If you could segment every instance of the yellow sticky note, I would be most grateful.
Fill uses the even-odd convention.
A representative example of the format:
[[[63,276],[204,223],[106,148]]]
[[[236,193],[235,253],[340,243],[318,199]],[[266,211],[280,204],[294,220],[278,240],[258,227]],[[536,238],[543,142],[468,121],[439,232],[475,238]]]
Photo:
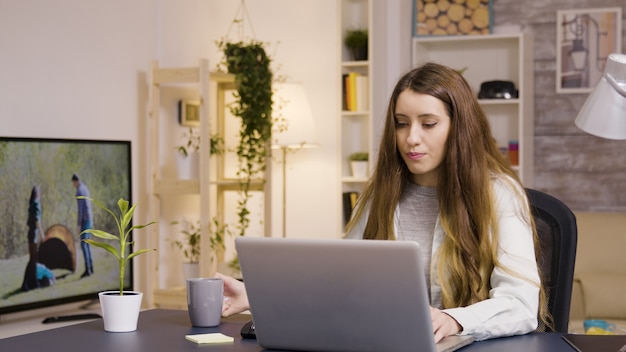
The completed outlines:
[[[202,334],[186,335],[185,338],[190,341],[194,342],[198,344],[211,344],[228,343],[232,343],[234,340],[234,338],[220,333],[209,333],[207,334]]]

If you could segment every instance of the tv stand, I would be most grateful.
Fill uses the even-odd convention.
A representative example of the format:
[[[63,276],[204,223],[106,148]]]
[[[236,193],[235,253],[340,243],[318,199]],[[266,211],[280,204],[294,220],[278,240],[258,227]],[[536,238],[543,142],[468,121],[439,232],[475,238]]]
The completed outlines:
[[[85,314],[92,313],[100,314],[100,307],[95,305],[98,301],[97,299],[89,300],[28,310],[7,314],[0,315],[0,339],[41,331],[72,325],[88,321]],[[80,315],[75,320],[69,320],[64,318],[53,323],[43,323],[44,318],[49,317],[73,316]],[[96,319],[95,317],[88,319]]]
[[[99,314],[93,313],[84,313],[82,314],[62,315],[58,316],[54,316],[43,319],[42,323],[45,324],[73,321],[84,320],[90,320],[102,318]]]

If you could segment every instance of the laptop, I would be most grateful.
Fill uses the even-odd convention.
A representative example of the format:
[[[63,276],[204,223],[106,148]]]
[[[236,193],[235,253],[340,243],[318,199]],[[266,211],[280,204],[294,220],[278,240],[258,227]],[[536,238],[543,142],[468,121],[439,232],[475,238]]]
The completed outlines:
[[[339,239],[297,239],[254,237],[237,237],[235,243],[246,288],[258,343],[264,348],[303,351],[453,351],[472,342],[472,336],[450,336],[435,345],[430,315],[426,282],[418,244],[412,241],[378,241]]]

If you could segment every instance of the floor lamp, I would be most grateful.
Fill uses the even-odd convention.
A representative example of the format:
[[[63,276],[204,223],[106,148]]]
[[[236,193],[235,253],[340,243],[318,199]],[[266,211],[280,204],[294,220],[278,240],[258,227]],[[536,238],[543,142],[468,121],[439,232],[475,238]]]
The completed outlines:
[[[277,138],[273,138],[272,149],[281,149],[282,155],[282,236],[286,238],[286,175],[287,153],[293,151],[305,148],[313,148],[318,146],[314,142],[316,137],[314,123],[312,114],[304,86],[300,83],[283,82],[274,84],[274,110],[278,115],[277,122],[278,130],[275,134]]]
[[[617,53],[609,54],[605,68],[604,74],[585,102],[574,123],[582,130],[590,134],[603,138],[621,140],[626,139],[626,55]]]

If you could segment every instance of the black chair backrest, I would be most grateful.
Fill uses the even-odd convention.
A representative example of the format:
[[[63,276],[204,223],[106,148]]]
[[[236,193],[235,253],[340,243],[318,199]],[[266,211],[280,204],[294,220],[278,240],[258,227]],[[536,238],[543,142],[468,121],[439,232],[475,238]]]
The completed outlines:
[[[526,189],[539,238],[541,254],[538,258],[538,263],[542,276],[542,281],[546,290],[548,310],[552,315],[554,322],[554,331],[566,333],[568,329],[577,241],[577,229],[576,218],[572,211],[562,202],[551,195],[532,189]],[[553,330],[541,324],[536,331],[551,331]]]

